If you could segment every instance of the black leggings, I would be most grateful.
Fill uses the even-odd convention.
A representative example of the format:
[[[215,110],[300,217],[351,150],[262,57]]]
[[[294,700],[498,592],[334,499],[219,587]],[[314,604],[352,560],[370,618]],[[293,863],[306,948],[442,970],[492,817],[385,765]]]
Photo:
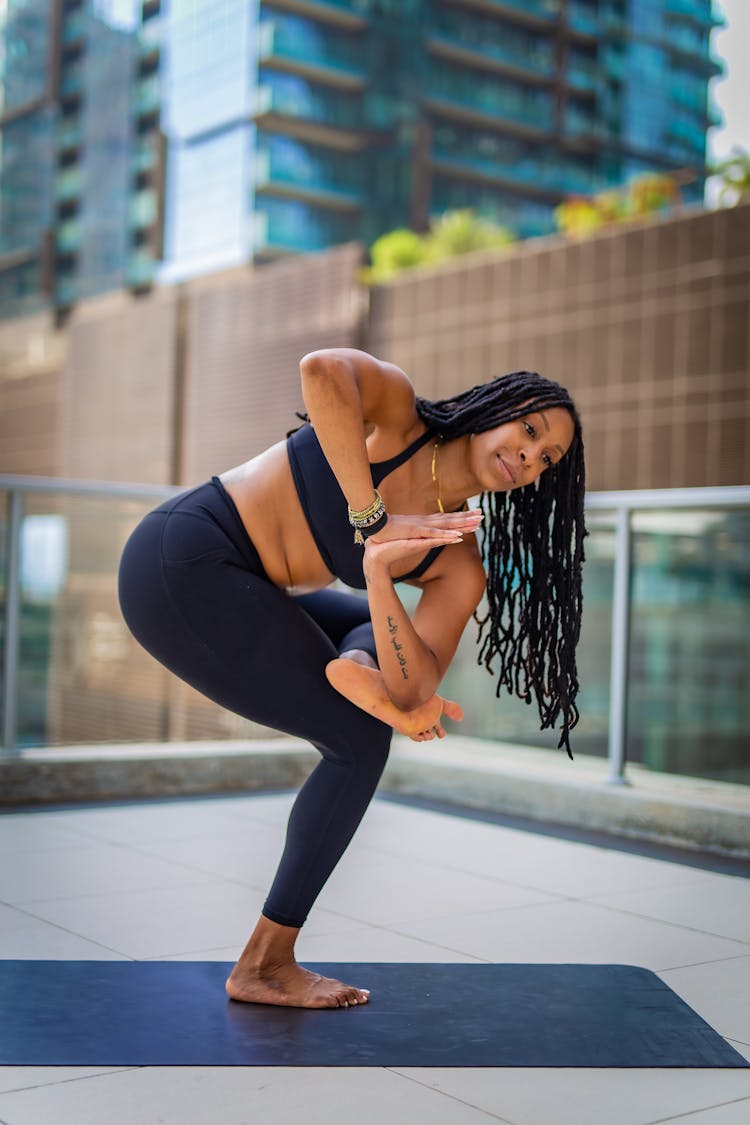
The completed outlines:
[[[324,672],[326,664],[344,650],[358,647],[376,655],[367,601],[355,595],[326,590],[293,598],[270,582],[233,502],[217,478],[166,502],[144,518],[127,541],[119,568],[119,599],[124,618],[137,640],[163,665],[218,704],[252,720],[310,741],[323,756],[300,790],[290,815],[282,858],[263,909],[264,916],[283,925],[299,928],[354,834],[375,791],[388,757],[392,729],[350,703],[330,686]]]

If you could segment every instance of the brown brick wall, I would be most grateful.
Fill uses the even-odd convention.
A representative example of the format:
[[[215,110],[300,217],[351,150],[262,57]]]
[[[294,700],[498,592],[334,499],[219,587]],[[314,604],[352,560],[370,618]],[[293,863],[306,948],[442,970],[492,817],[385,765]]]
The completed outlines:
[[[298,362],[307,351],[326,346],[357,346],[361,316],[361,295],[352,283],[362,255],[361,247],[352,243],[321,254],[286,260],[253,270],[235,270],[186,285],[184,421],[180,480],[192,484],[250,458],[284,437],[288,430],[299,424],[293,414],[302,408]]]
[[[522,368],[535,370],[566,385],[578,403],[584,423],[589,488],[612,489],[738,484],[750,481],[750,204],[736,208],[613,228],[579,244],[552,238],[526,243],[504,254],[487,251],[407,275],[373,292],[366,345],[374,354],[401,364],[425,397],[442,397],[497,374]]]
[[[143,300],[122,292],[83,302],[73,313],[68,329],[68,350],[63,372],[63,476],[111,481],[141,481],[149,483],[168,483],[172,481],[175,360],[175,331],[178,290],[165,287]]]
[[[60,372],[66,343],[63,334],[56,332],[49,317],[42,315],[0,323],[0,473],[24,475],[58,476],[61,471],[60,411],[61,401]]]

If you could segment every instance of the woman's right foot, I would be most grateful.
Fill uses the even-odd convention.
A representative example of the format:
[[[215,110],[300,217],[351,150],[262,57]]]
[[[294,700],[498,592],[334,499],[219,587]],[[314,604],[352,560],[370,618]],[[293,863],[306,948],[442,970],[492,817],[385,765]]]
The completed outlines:
[[[460,721],[463,717],[463,711],[459,704],[436,695],[419,707],[410,711],[401,711],[388,696],[382,675],[378,669],[367,667],[351,659],[337,658],[330,662],[325,669],[327,678],[334,688],[357,706],[416,741],[424,741],[445,736],[445,731],[440,721],[444,715],[454,721]]]
[[[244,1002],[310,1008],[329,1008],[355,1006],[369,1001],[369,991],[349,986],[338,980],[321,976],[291,961],[283,964],[259,966],[237,964],[226,983],[226,991],[233,1000]]]

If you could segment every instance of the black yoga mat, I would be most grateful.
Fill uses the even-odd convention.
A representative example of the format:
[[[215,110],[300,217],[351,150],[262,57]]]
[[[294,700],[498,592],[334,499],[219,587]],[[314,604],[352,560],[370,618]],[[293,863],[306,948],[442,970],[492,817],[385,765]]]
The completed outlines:
[[[369,1004],[343,1009],[306,1010],[228,1001],[223,985],[232,964],[209,962],[29,961],[0,960],[0,1064],[25,1065],[359,1066],[512,1067],[749,1067],[749,1063],[651,971],[627,965],[396,963],[303,963],[307,968],[372,991]]]

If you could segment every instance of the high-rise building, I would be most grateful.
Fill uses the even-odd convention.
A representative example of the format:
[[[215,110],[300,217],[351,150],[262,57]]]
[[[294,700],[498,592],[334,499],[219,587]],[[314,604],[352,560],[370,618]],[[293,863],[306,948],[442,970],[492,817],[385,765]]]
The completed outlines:
[[[112,287],[178,280],[200,272],[356,240],[367,243],[397,225],[425,229],[433,215],[466,206],[526,237],[554,230],[554,207],[566,196],[617,186],[641,171],[679,169],[687,202],[703,197],[707,129],[717,121],[709,99],[709,81],[722,70],[711,54],[710,32],[719,22],[710,0],[142,0],[8,0],[2,26],[5,43],[0,110],[0,294],[6,306],[48,298],[64,310],[79,296]]]
[[[64,311],[81,298],[122,286],[137,288],[151,283],[161,254],[162,226],[163,143],[160,132],[159,53],[149,26],[141,20],[155,5],[137,0],[10,0],[0,7],[0,308],[5,315],[27,312],[51,305]]]

